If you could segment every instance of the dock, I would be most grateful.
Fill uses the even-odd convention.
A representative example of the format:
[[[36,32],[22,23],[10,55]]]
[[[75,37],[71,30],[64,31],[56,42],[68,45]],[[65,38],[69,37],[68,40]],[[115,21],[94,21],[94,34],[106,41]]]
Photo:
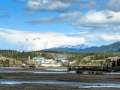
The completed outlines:
[[[85,71],[94,72],[116,72],[120,71],[120,67],[116,67],[102,66],[69,66],[68,69],[68,71],[76,71],[76,73],[81,73]]]

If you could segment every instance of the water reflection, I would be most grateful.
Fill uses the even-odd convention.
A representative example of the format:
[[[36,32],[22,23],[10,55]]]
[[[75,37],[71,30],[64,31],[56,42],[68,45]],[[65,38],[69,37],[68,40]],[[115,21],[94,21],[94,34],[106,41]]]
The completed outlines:
[[[12,70],[0,69],[0,73],[21,73],[19,72],[28,73],[41,74],[76,74],[76,71],[67,71],[67,69],[53,69],[39,70]],[[103,74],[120,74],[120,72],[100,72]],[[81,73],[83,74],[89,74],[89,71],[85,71],[83,72]]]
[[[23,72],[24,73],[28,73],[41,74],[68,74],[70,73],[73,74],[71,73],[75,74],[75,71],[71,71],[69,72],[65,69],[55,69],[41,70],[6,70],[2,69],[4,70],[0,70],[0,73],[18,73]]]
[[[109,72],[107,73],[103,73],[106,74],[120,74],[120,72]]]
[[[49,71],[45,72],[32,72],[35,74],[74,74],[76,73],[72,71],[70,72],[52,72]]]
[[[69,71],[66,69],[47,69],[45,70],[56,71]]]
[[[77,86],[81,88],[120,88],[120,84],[110,83],[98,83],[88,82],[90,83],[84,82],[71,82],[57,81],[26,81],[22,80],[24,81],[20,80],[0,80],[0,84],[48,84],[61,85],[66,85]]]

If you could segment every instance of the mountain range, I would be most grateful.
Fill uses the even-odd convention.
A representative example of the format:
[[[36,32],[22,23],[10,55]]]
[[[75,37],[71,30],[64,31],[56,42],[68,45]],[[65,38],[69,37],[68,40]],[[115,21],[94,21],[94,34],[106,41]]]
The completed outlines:
[[[76,46],[72,45],[63,45],[59,47],[56,48],[58,48],[71,49],[85,49],[90,47],[85,44],[80,44],[82,45],[74,45]]]
[[[67,46],[65,45],[58,47],[47,49],[44,50],[50,51],[48,50],[53,51],[67,52],[79,52],[84,53],[97,52],[120,52],[120,41],[118,42],[117,42],[107,45],[103,45],[99,47],[95,46],[94,47],[90,47],[84,44],[73,46],[71,45]]]

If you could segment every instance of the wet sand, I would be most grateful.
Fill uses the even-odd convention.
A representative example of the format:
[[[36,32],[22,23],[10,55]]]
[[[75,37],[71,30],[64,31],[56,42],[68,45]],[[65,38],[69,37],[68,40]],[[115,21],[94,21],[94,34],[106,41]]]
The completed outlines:
[[[120,89],[110,88],[88,88],[90,89],[80,88],[72,86],[58,85],[48,85],[42,84],[44,85],[39,84],[41,85],[31,84],[23,84],[19,85],[0,85],[0,90],[120,90]]]
[[[112,83],[116,83],[120,84],[120,75],[91,75],[75,74],[36,74],[30,73],[20,72],[22,73],[18,72],[20,73],[0,73],[0,80],[31,80],[35,81],[44,80],[51,80],[60,81],[75,82],[94,82],[99,83],[101,82],[106,83],[104,82]],[[0,83],[0,90],[119,90],[120,88],[116,89],[118,88],[88,88],[90,89],[86,88],[87,89],[83,88],[80,88],[76,86],[64,85],[58,85],[42,84],[21,84],[5,85],[1,85]]]

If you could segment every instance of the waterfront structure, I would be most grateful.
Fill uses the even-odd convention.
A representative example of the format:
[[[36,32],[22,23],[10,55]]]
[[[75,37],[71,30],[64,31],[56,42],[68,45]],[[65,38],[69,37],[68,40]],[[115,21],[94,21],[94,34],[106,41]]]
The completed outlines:
[[[120,66],[120,57],[116,56],[117,57],[112,57],[106,58],[106,62],[107,62],[113,66],[111,67]]]
[[[40,66],[47,67],[61,67],[61,63],[56,63],[58,62],[52,59],[47,59],[43,61],[40,63]]]
[[[116,56],[117,57],[110,57],[106,58],[106,62],[116,61],[120,60],[120,57]]]
[[[64,60],[66,59],[64,58],[54,58],[54,60],[58,62],[58,63],[63,61]]]
[[[65,60],[65,58],[58,58],[50,59],[46,59],[42,57],[33,57],[32,61],[35,62],[37,62],[37,66],[48,67],[60,67],[64,65],[62,64],[68,64],[68,60]]]
[[[44,58],[42,57],[33,57],[33,61],[41,61],[39,62],[44,61]]]

